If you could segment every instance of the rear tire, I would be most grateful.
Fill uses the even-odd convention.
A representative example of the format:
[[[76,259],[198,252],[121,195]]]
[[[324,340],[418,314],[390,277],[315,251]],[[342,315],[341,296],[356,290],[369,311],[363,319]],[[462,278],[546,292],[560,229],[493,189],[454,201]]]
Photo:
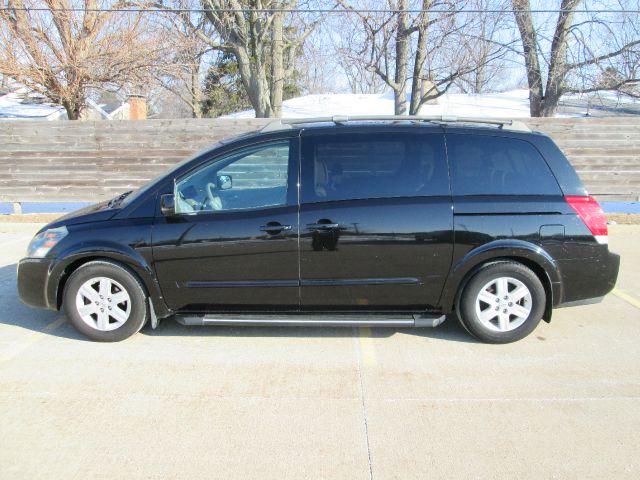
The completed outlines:
[[[65,286],[63,301],[64,311],[74,327],[80,332],[92,340],[103,342],[119,342],[138,332],[144,325],[148,319],[147,294],[139,279],[130,271],[118,263],[104,260],[85,263],[71,275]]]
[[[473,336],[486,343],[510,343],[526,337],[537,327],[545,310],[546,296],[542,283],[534,272],[520,263],[505,261],[485,265],[469,280],[460,296],[457,311],[460,322]]]

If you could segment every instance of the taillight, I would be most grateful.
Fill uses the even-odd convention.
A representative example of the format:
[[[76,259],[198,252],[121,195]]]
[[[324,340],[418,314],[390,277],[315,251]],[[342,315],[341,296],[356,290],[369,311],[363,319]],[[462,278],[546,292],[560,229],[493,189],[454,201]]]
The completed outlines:
[[[608,243],[608,234],[607,219],[603,210],[596,200],[590,196],[565,196],[566,201],[584,223],[599,243],[604,244]]]

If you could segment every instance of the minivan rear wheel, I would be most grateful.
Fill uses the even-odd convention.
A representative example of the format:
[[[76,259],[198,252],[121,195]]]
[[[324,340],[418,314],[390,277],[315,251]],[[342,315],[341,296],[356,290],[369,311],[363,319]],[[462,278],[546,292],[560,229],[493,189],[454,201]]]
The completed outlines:
[[[63,301],[65,313],[75,328],[81,333],[95,341],[108,342],[121,341],[138,332],[145,324],[148,316],[146,303],[147,297],[144,288],[136,276],[123,266],[111,261],[102,260],[85,263],[71,275],[65,286]]]
[[[519,263],[506,261],[488,264],[480,268],[467,283],[460,297],[457,311],[461,323],[473,335],[486,343],[507,343],[519,340],[530,334],[539,323],[544,312],[546,297],[544,287],[535,273],[527,267]]]

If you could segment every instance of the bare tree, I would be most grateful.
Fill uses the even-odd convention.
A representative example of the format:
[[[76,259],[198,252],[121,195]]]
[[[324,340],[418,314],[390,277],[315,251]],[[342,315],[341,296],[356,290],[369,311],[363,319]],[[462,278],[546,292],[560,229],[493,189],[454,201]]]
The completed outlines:
[[[163,63],[153,70],[154,76],[159,85],[185,103],[190,110],[192,118],[201,118],[203,114],[202,72],[204,59],[212,49],[198,32],[204,33],[207,38],[211,39],[215,35],[204,15],[199,12],[192,12],[187,9],[192,4],[187,0],[174,0],[170,2],[165,2],[150,4],[142,2],[140,6],[154,7],[163,10],[163,15],[156,16],[161,23],[162,34],[171,46],[167,51],[167,57]]]
[[[26,7],[43,7],[43,3],[27,0],[6,0],[5,5],[8,9],[0,11],[0,73],[10,77],[65,108],[69,119],[78,119],[86,103],[88,89],[94,88],[121,87],[126,84],[143,85],[145,72],[155,61],[162,47],[157,40],[149,35],[150,26],[144,21],[142,14],[119,15],[114,12],[97,10],[105,5],[98,0],[82,0],[83,10],[79,12],[68,10],[71,5],[68,0],[43,0],[47,10],[33,11]]]
[[[284,85],[293,76],[296,57],[305,41],[316,26],[317,21],[304,24],[289,11],[297,6],[297,0],[201,0],[207,20],[214,29],[216,34],[214,38],[200,27],[195,30],[198,36],[207,43],[210,48],[231,54],[236,58],[243,85],[258,117],[274,117],[281,116]]]
[[[480,89],[493,80],[496,71],[500,69],[499,63],[509,50],[509,45],[496,42],[497,31],[500,27],[496,23],[489,26],[484,12],[476,10],[488,10],[489,3],[484,0],[451,1],[443,0],[423,0],[421,12],[415,23],[418,36],[414,57],[412,81],[412,92],[409,113],[416,116],[424,104],[443,95],[464,79],[468,80],[473,79],[474,88]]]
[[[382,79],[368,68],[360,59],[354,60],[354,51],[346,48],[341,48],[338,52],[338,60],[339,64],[343,70],[350,92],[356,94],[374,94],[381,93],[385,90],[386,85]]]
[[[513,17],[506,9],[500,10],[494,0],[471,0],[470,5],[474,11],[464,30],[456,35],[459,47],[472,67],[469,72],[456,78],[455,85],[464,93],[470,93],[479,94],[496,89],[505,69],[506,59],[513,49],[513,41],[508,40],[511,36],[511,28]]]
[[[381,77],[374,72],[369,66],[369,62],[365,55],[369,37],[362,27],[360,17],[346,12],[339,15],[334,15],[325,24],[330,22],[328,37],[332,39],[332,50],[336,53],[335,61],[342,70],[351,93],[358,94],[374,94],[381,93],[386,89],[386,84]]]
[[[598,14],[580,13],[579,22],[575,19],[580,0],[562,0],[551,39],[542,39],[550,41],[550,48],[546,56],[541,39],[541,33],[535,28],[529,0],[511,0],[522,44],[529,89],[530,112],[533,117],[551,116],[556,112],[561,97],[564,93],[597,91],[602,90],[622,90],[640,82],[640,77],[636,68],[625,70],[616,68],[619,64],[637,65],[640,52],[640,38],[637,33],[639,20],[637,14],[623,15],[616,26],[611,20],[600,18]],[[603,82],[597,80],[607,78],[605,72],[615,70],[620,74]],[[576,79],[582,79],[581,85],[576,84]],[[599,26],[604,30],[598,32]]]
[[[339,42],[351,32],[336,22],[336,15],[331,15],[318,25],[307,39],[296,62],[296,73],[299,85],[303,91],[309,94],[319,94],[333,92],[344,86],[344,78],[335,74],[335,70],[338,65],[343,65],[344,58],[338,53],[340,48]],[[343,33],[339,38],[335,33],[334,27],[340,28]],[[350,89],[352,83],[347,79]],[[371,93],[369,92],[357,92],[353,93]],[[367,89],[366,84],[362,88]]]
[[[464,31],[469,20],[468,16],[458,16],[458,10],[465,5],[449,0],[422,0],[416,4],[409,4],[408,0],[387,0],[388,12],[364,12],[343,0],[339,0],[343,8],[359,17],[364,33],[364,43],[354,56],[360,58],[368,70],[374,72],[394,92],[394,111],[396,115],[417,114],[425,103],[446,93],[459,77],[479,67],[460,46],[460,34]],[[407,88],[411,86],[411,99],[407,109]],[[409,10],[419,9],[418,15],[410,15]]]
[[[408,0],[389,0],[387,5],[392,14],[365,12],[353,7],[344,0],[338,0],[342,7],[359,17],[365,34],[364,43],[357,55],[363,59],[367,70],[374,72],[394,92],[394,111],[396,115],[402,115],[407,113],[407,99],[406,94],[408,75],[411,35],[416,29],[409,25]]]
[[[457,41],[457,33],[464,30],[467,22],[466,17],[458,17],[453,11],[461,6],[448,1],[422,0],[421,11],[416,20],[413,28],[418,34],[413,66],[413,74],[411,78],[411,99],[408,114],[417,115],[424,104],[446,93],[458,77],[469,72],[469,66],[468,57]],[[431,13],[430,9],[437,10],[437,14]]]

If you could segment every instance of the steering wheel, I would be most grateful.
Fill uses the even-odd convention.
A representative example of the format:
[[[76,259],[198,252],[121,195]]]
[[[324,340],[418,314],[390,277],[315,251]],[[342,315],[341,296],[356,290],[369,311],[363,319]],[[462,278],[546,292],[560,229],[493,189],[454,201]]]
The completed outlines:
[[[215,194],[215,190],[217,190],[216,184],[209,182],[206,187],[207,191],[208,198],[213,210],[222,210],[223,206],[221,198]]]

